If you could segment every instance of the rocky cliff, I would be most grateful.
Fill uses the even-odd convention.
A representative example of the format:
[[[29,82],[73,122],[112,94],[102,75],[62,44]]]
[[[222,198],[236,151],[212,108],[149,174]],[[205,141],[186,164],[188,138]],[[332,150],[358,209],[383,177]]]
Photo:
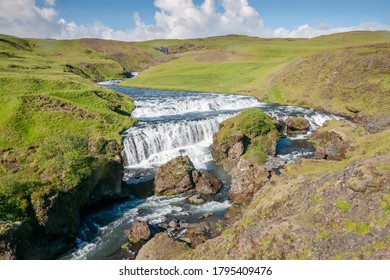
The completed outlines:
[[[361,127],[347,121],[329,121],[314,134],[312,140],[319,151],[341,143],[346,144],[342,154],[334,159],[329,157],[320,159],[299,159],[296,164],[285,165],[285,171],[279,176],[273,176],[264,180],[260,187],[253,191],[253,196],[248,196],[247,207],[241,207],[241,213],[224,228],[221,235],[203,242],[192,248],[169,240],[171,248],[179,248],[175,255],[170,251],[158,250],[158,255],[154,254],[159,245],[168,242],[168,236],[160,236],[161,241],[157,238],[146,247],[141,255],[142,258],[179,259],[315,259],[323,260],[332,259],[390,259],[390,148],[387,141],[390,132],[386,131],[375,134],[369,134]],[[255,173],[262,166],[255,163],[243,164],[245,159],[241,158],[233,169],[240,168],[240,174],[246,174],[245,187],[260,179],[256,176],[248,176],[249,172]]]
[[[0,259],[51,259],[57,257],[68,249],[73,240],[72,236],[76,235],[80,222],[80,215],[82,210],[107,200],[113,200],[122,198],[126,195],[126,191],[122,189],[123,167],[120,161],[110,160],[106,158],[96,159],[92,174],[70,189],[64,190],[60,190],[54,187],[47,188],[43,191],[32,194],[31,199],[35,220],[31,220],[20,223],[13,223],[2,226],[1,236]]]
[[[268,180],[268,172],[264,165],[269,157],[275,155],[276,142],[279,137],[277,126],[273,119],[257,108],[247,109],[242,112],[236,117],[221,123],[219,131],[214,134],[212,146],[214,150],[213,156],[219,164],[222,164],[227,171],[231,173],[232,177],[232,186],[229,192],[229,196],[234,202],[246,205],[250,203],[252,197]]]
[[[286,166],[286,171],[280,176],[274,176],[255,193],[249,205],[242,213],[242,218],[224,230],[221,236],[204,243],[185,255],[185,259],[353,259],[390,259],[390,252],[390,207],[390,155],[390,150],[386,140],[390,132],[369,135],[360,127],[351,123],[342,121],[332,121],[317,132],[321,137],[317,147],[330,146],[335,137],[326,137],[327,134],[343,136],[343,141],[349,141],[344,155],[336,160],[327,159],[317,160],[300,159],[297,164]]]

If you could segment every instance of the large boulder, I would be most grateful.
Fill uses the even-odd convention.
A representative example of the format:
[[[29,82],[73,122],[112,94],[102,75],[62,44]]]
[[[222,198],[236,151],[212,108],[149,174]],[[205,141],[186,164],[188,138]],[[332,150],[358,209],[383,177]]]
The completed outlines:
[[[268,155],[274,155],[276,151],[276,142],[279,137],[276,122],[268,115],[258,108],[252,108],[242,111],[238,116],[229,119],[221,123],[219,131],[214,134],[212,147],[214,160],[223,165],[228,172],[238,163],[241,157],[246,157],[253,163],[261,165],[265,163]]]
[[[156,235],[143,246],[137,255],[136,260],[170,260],[179,259],[181,255],[186,253],[191,249],[184,242],[180,242],[176,241],[171,238],[165,233],[160,233]]]
[[[180,156],[160,166],[157,171],[154,184],[155,184],[155,191],[156,195],[174,195],[182,193],[187,192],[194,189],[195,187],[192,176],[193,171],[195,171],[193,164],[188,156]]]
[[[302,134],[306,134],[310,126],[310,124],[308,120],[304,118],[294,117],[290,117],[292,118],[288,118],[284,121],[286,126],[286,131],[288,135]]]
[[[206,203],[206,201],[201,195],[197,194],[192,196],[187,199],[188,203],[196,205],[198,205]]]
[[[228,194],[231,199],[236,203],[247,205],[251,202],[253,195],[268,181],[269,171],[273,172],[273,164],[268,164],[268,171],[264,166],[269,158],[275,155],[276,151],[276,143],[280,135],[277,128],[277,124],[275,120],[258,108],[251,108],[243,111],[237,116],[221,123],[220,129],[213,137],[213,156],[217,163],[223,165],[224,169],[232,175],[232,186]],[[283,164],[278,163],[278,167]]]
[[[139,221],[135,221],[133,224],[131,229],[126,229],[124,232],[125,234],[128,238],[131,243],[137,243],[141,241],[145,241],[149,240],[152,236],[152,231],[150,227],[148,222]]]
[[[223,183],[217,178],[213,175],[206,171],[202,170],[200,170],[197,175],[198,176],[194,176],[195,180],[194,179],[195,186],[196,184],[195,190],[197,193],[205,195],[213,195],[217,193],[222,189]]]
[[[200,194],[207,195],[212,195],[219,192],[223,185],[221,181],[213,175],[204,170],[197,171],[188,156],[180,156],[159,167],[155,179],[155,193],[158,195],[174,195],[182,193],[195,191]]]
[[[389,162],[389,156],[379,156],[372,160],[368,160],[362,159],[355,161],[345,168],[343,181],[344,185],[354,192],[369,193],[376,192],[381,189],[390,187],[390,172],[384,168],[380,167],[385,165],[384,162]],[[387,202],[382,205],[388,205],[390,210],[390,206]]]
[[[248,160],[242,157],[241,159],[235,168],[231,171],[232,177],[232,184],[231,188],[228,193],[230,199],[236,203],[245,205],[249,205],[252,200],[253,196],[268,180],[268,171],[262,166],[258,166],[253,164]]]
[[[310,140],[315,143],[315,151],[314,156],[318,159],[337,160],[341,160],[345,158],[347,150],[350,146],[350,142],[347,138],[345,134],[335,129],[327,129],[327,124],[325,124],[324,128],[316,131],[310,136]]]

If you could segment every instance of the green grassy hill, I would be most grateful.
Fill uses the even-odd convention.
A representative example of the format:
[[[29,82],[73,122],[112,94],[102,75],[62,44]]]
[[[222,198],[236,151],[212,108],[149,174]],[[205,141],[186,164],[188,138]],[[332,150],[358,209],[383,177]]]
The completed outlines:
[[[0,34],[0,212],[0,222],[6,222],[35,217],[31,204],[31,197],[49,189],[66,190],[74,187],[91,174],[94,162],[101,158],[111,159],[120,153],[122,144],[120,133],[135,121],[129,118],[134,106],[131,98],[103,88],[92,81],[123,78],[127,71],[138,70],[153,59],[152,55],[130,43],[88,39],[67,41],[30,39],[22,39]]]
[[[265,39],[242,36],[227,36],[184,41],[172,40],[147,42],[148,46],[159,48],[163,46],[170,48],[191,44],[197,47],[187,49],[183,47],[182,52],[164,54],[161,63],[142,72],[140,76],[122,83],[125,86],[220,92],[251,95],[265,101],[287,104],[296,104],[314,107],[322,106],[324,110],[352,115],[351,111],[360,111],[363,116],[378,117],[384,112],[389,115],[389,72],[388,59],[390,55],[390,32],[384,31],[375,32],[352,32],[329,35],[310,39]],[[365,100],[369,100],[369,106],[365,106]],[[376,95],[371,99],[370,94]]]

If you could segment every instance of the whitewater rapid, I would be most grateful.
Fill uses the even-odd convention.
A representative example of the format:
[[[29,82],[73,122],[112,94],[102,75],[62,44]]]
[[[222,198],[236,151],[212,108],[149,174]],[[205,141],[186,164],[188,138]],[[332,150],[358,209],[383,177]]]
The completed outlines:
[[[288,162],[292,162],[298,157],[312,157],[314,148],[305,141],[310,133],[326,121],[337,117],[304,108],[261,103],[255,98],[246,96],[179,91],[167,91],[146,89],[126,88],[117,86],[118,81],[108,81],[100,84],[134,98],[136,107],[131,116],[140,119],[137,123],[123,133],[125,168],[125,179],[128,183],[133,184],[151,179],[160,165],[180,155],[188,155],[197,169],[207,169],[218,176],[224,183],[224,187],[218,195],[209,198],[206,204],[197,206],[186,203],[187,194],[171,197],[160,197],[154,196],[144,199],[130,197],[127,201],[109,207],[85,217],[76,240],[76,248],[61,258],[66,259],[105,259],[116,252],[126,240],[123,230],[130,228],[134,220],[147,220],[153,224],[166,222],[173,218],[191,220],[196,221],[199,216],[205,213],[212,212],[217,218],[222,216],[230,205],[227,193],[230,182],[227,175],[213,164],[210,146],[212,142],[213,134],[218,131],[221,122],[238,114],[244,109],[255,107],[261,108],[265,112],[280,122],[289,117],[302,117],[309,120],[310,126],[308,133],[304,135],[284,138],[279,141],[277,148],[278,156]]]

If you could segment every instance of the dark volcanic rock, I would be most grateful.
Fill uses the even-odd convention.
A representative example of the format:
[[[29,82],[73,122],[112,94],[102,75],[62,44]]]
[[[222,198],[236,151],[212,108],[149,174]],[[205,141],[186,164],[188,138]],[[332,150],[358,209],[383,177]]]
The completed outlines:
[[[158,168],[155,180],[155,193],[158,195],[173,195],[181,193],[187,192],[195,188],[195,185],[193,181],[192,174],[195,169],[189,157],[187,156],[180,156],[162,165]]]
[[[34,211],[35,221],[23,222],[23,226],[13,227],[12,234],[15,238],[8,239],[0,234],[1,247],[8,251],[8,257],[15,256],[19,259],[54,259],[70,250],[73,243],[71,236],[76,234],[80,223],[80,216],[82,209],[87,211],[89,207],[96,205],[102,201],[120,199],[126,196],[123,192],[122,186],[123,170],[121,159],[115,160],[101,158],[94,161],[94,168],[91,175],[85,178],[77,185],[64,189],[54,186],[41,187],[31,194],[31,211]]]
[[[126,229],[124,232],[125,234],[128,238],[131,243],[137,243],[141,241],[145,241],[149,240],[152,236],[152,231],[148,222],[137,221],[135,222],[134,222],[131,229]]]
[[[31,194],[31,200],[39,225],[44,227],[46,234],[51,235],[60,235],[65,236],[76,233],[80,222],[80,214],[81,208],[95,205],[103,200],[108,199],[113,200],[126,197],[122,190],[123,167],[121,163],[116,161],[101,159],[96,163],[96,167],[90,176],[71,189],[63,190],[53,187]]]
[[[158,195],[173,195],[182,193],[195,191],[199,193],[199,194],[210,195],[218,193],[223,184],[215,176],[204,170],[197,172],[188,156],[180,156],[159,167],[155,179],[155,193]]]
[[[18,229],[21,225],[21,223],[14,223],[16,224],[0,225],[0,260],[12,260],[17,259],[17,241],[14,239],[17,239],[16,235],[18,231]]]
[[[331,131],[315,131],[309,138],[317,143],[314,156],[318,159],[337,160],[341,160],[345,158],[345,155],[350,145],[349,141],[341,134],[335,131],[329,130]]]
[[[192,196],[188,198],[188,202],[192,204],[198,205],[203,204],[206,202],[204,198],[200,195],[199,194]]]
[[[213,175],[206,171],[202,170],[198,172],[197,180],[195,181],[194,182],[196,186],[195,191],[200,194],[209,195],[213,195],[219,192],[223,185],[221,181]]]
[[[189,251],[189,247],[185,243],[176,241],[171,238],[165,233],[159,233],[150,240],[142,247],[137,256],[135,260],[170,260],[177,259],[183,254]]]
[[[253,196],[268,180],[268,174],[267,170],[263,167],[254,165],[248,160],[242,157],[241,159],[235,168],[231,171],[232,177],[232,186],[228,193],[229,196],[234,202],[242,204],[247,205],[251,202]]]

